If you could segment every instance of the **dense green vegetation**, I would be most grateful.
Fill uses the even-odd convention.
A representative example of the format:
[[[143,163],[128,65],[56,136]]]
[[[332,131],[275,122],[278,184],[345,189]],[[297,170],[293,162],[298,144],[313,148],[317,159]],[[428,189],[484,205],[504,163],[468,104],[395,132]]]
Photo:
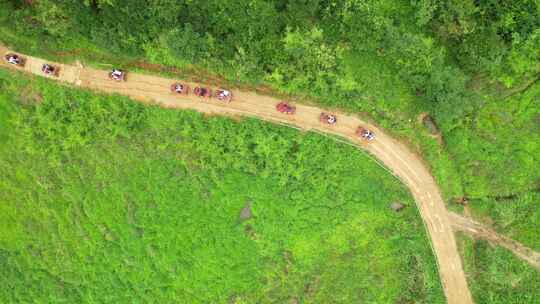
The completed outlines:
[[[135,57],[170,66],[184,67],[203,78],[209,76],[201,69],[207,69],[233,82],[255,85],[268,84],[277,90],[297,96],[309,96],[322,103],[368,114],[382,125],[410,139],[411,143],[422,150],[430,162],[447,198],[509,195],[538,189],[538,163],[533,157],[540,154],[540,141],[529,140],[529,135],[538,133],[539,106],[534,101],[537,96],[540,67],[540,8],[536,0],[502,1],[446,1],[423,0],[399,1],[382,0],[365,2],[305,0],[301,1],[171,1],[118,0],[66,1],[32,1],[12,0],[0,4],[0,40],[21,50],[49,57],[84,57],[94,62],[113,62],[130,65]],[[419,132],[415,117],[422,111],[429,112],[435,117],[450,150],[430,142],[425,131]],[[496,151],[487,163],[483,156],[485,150]],[[478,170],[477,162],[484,162],[485,166]],[[482,128],[482,135],[476,134],[476,128]],[[507,153],[513,153],[512,161],[508,160]],[[493,134],[502,134],[494,142]],[[491,114],[502,115],[493,120]]]
[[[26,77],[0,70],[0,285],[0,303],[131,303],[135,302],[184,303],[283,303],[296,300],[306,303],[444,303],[435,263],[421,220],[407,189],[368,157],[352,147],[336,144],[331,139],[253,120],[234,121],[216,117],[207,118],[193,112],[164,110],[140,105],[120,96],[103,96],[50,83],[46,80]],[[238,215],[248,201],[252,202],[253,218],[241,223]],[[400,214],[392,212],[387,205],[397,199],[410,205]]]
[[[445,137],[448,151],[455,157],[455,161],[461,172],[463,184],[469,196],[475,198],[494,196],[507,196],[530,190],[540,190],[540,103],[540,84],[532,87],[523,93],[514,95],[505,99],[486,100],[482,106],[474,115],[464,120],[463,125],[455,128],[451,134]]]
[[[451,135],[445,136],[447,150],[460,170],[462,183],[470,200],[472,215],[503,233],[522,242],[529,247],[540,250],[540,235],[538,225],[540,221],[540,102],[540,84],[536,84],[525,92],[503,99],[486,101],[484,105],[462,126],[455,128]]]
[[[158,63],[153,72],[170,73],[169,67],[178,67],[174,71],[195,79],[228,82],[232,85],[270,86],[276,94],[285,94],[359,113],[373,119],[423,153],[449,202],[466,196],[471,204],[472,214],[486,223],[533,248],[540,249],[540,240],[538,235],[540,175],[540,6],[537,0],[494,1],[452,0],[380,0],[372,1],[336,0],[266,1],[87,0],[83,1],[51,0],[30,1],[9,0],[0,3],[0,41],[22,51],[59,60],[85,59],[91,64],[115,64],[130,68],[151,67],[140,62]],[[69,118],[75,129],[46,122],[33,132],[26,130],[21,138],[35,138],[39,144],[25,145],[25,149],[36,149],[48,155],[47,162],[59,165],[65,162],[61,155],[82,149],[97,135],[103,141],[116,142],[130,134],[130,140],[150,142],[148,128],[158,133],[155,146],[165,150],[171,146],[161,142],[160,128],[176,130],[165,122],[161,123],[145,110],[129,106],[109,111],[126,111],[125,115],[107,120],[99,102],[81,105],[61,96],[51,97],[67,108],[81,107],[97,116],[82,115]],[[304,172],[282,171],[271,161],[261,161],[259,156],[272,157],[279,155],[283,164],[286,153],[276,144],[266,146],[254,156],[249,133],[247,138],[234,143],[248,145],[241,155],[250,161],[240,163],[227,156],[209,155],[195,145],[195,162],[204,164],[212,178],[226,178],[225,167],[230,166],[242,174],[273,175],[281,185],[305,179]],[[441,130],[442,142],[432,139],[416,118],[421,112],[429,112]],[[11,128],[0,124],[0,140],[6,140]],[[196,128],[188,125],[189,140],[207,127]],[[59,115],[60,108],[50,111],[44,106],[40,115]],[[88,153],[119,149],[111,144]],[[2,120],[15,110],[1,109]],[[480,254],[486,265],[492,265],[487,254]],[[249,128],[269,128],[250,121]],[[222,120],[210,120],[216,130]],[[26,96],[36,94],[30,85]],[[277,128],[279,134],[293,134]],[[126,156],[136,152],[121,150]],[[328,192],[340,196],[341,190]],[[508,255],[498,254],[502,262]],[[485,279],[478,289],[486,288]]]
[[[493,247],[484,241],[477,241],[461,235],[458,239],[464,262],[465,269],[468,274],[468,279],[476,304],[508,304],[537,303],[540,296],[540,272],[532,268],[525,262],[518,259],[513,254],[501,247]]]
[[[540,237],[538,223],[540,223],[540,209],[538,206],[540,199],[540,193],[536,192],[527,192],[514,197],[502,198],[483,198],[472,202],[470,210],[473,216],[491,224],[495,230],[508,236],[518,241],[535,250],[540,251]]]

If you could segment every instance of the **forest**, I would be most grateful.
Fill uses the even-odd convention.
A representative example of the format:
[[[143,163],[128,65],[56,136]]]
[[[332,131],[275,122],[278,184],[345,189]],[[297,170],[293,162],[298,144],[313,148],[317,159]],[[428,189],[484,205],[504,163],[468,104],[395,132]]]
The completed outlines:
[[[422,154],[431,167],[450,209],[468,214],[530,247],[540,251],[540,86],[540,3],[536,0],[497,1],[493,0],[297,0],[208,1],[146,0],[8,0],[0,3],[0,42],[22,52],[66,62],[77,59],[98,67],[120,66],[149,73],[175,74],[192,80],[227,83],[231,86],[262,90],[266,93],[352,112],[378,124]],[[25,85],[23,79],[2,73],[3,102],[0,117],[13,122],[0,126],[0,139],[5,142],[20,141],[25,153],[47,155],[47,165],[55,164],[59,170],[50,172],[53,181],[35,176],[45,189],[31,195],[35,202],[46,199],[49,187],[62,181],[85,180],[82,172],[62,177],[61,165],[89,145],[110,160],[118,144],[134,143],[137,151],[122,151],[126,159],[115,159],[119,164],[114,174],[103,168],[103,180],[92,180],[96,184],[107,183],[109,174],[119,181],[130,176],[137,180],[140,173],[125,172],[133,159],[144,159],[149,170],[155,162],[139,140],[152,141],[165,156],[173,143],[162,143],[164,130],[175,130],[179,123],[186,128],[176,139],[208,142],[207,146],[183,147],[182,171],[192,172],[192,165],[202,171],[186,180],[186,187],[196,189],[210,180],[227,175],[225,168],[231,167],[245,180],[260,174],[266,186],[305,182],[315,188],[323,181],[325,192],[345,198],[350,195],[332,188],[345,180],[317,180],[314,163],[284,169],[287,152],[279,147],[301,145],[280,135],[258,151],[249,141],[254,139],[251,129],[278,134],[294,132],[250,121],[234,124],[224,119],[206,121],[194,114],[172,114],[130,106],[119,96],[106,106],[120,107],[103,112],[103,98],[79,92],[75,100],[63,89],[44,83]],[[539,294],[530,290],[540,290],[540,274],[511,259],[507,253],[472,240],[461,240],[463,255],[475,299],[478,303],[526,303]],[[27,188],[20,188],[28,166],[37,167],[39,162],[3,158],[6,173],[12,195],[26,193]],[[250,161],[238,164],[230,154],[223,157],[210,153],[210,142],[219,143],[222,152],[230,152],[229,145],[247,145],[240,155]],[[426,288],[410,292],[422,295],[423,302],[436,303],[440,293],[429,276]],[[359,171],[378,179],[385,174],[373,168],[360,167],[342,174],[353,176]],[[428,130],[417,118],[427,113],[432,118],[438,130]],[[32,99],[41,89],[48,91],[39,107],[27,106]],[[309,158],[318,159],[328,154],[313,143],[304,150],[314,149]],[[79,158],[73,167],[84,166],[89,170],[102,160],[94,157],[89,164]],[[283,293],[300,287],[281,285],[270,293],[285,297]],[[230,139],[215,136],[223,124],[230,128]],[[389,302],[396,294],[376,294],[382,298],[360,298]],[[517,288],[502,283],[504,276],[514,277]],[[250,292],[246,299],[247,303],[265,293]],[[426,262],[417,271],[428,273],[433,265]],[[74,192],[94,191],[81,184]],[[469,203],[465,208],[454,203],[465,199]],[[322,292],[307,302],[325,299]],[[118,182],[114,187],[139,187]],[[57,200],[60,194],[51,192],[50,200]],[[319,142],[324,139],[308,137],[307,141]],[[9,94],[23,90],[24,94],[13,97]],[[10,150],[9,157],[23,157]],[[408,198],[406,190],[395,191]],[[16,140],[9,134],[18,129]],[[59,122],[52,118],[68,116]],[[31,169],[43,173],[44,167]],[[74,107],[84,112],[69,112]],[[338,229],[335,223],[327,229]]]

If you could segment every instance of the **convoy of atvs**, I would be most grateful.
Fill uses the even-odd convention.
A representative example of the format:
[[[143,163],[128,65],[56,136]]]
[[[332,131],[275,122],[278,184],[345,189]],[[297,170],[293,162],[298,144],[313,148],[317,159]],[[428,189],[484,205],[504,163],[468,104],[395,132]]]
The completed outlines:
[[[213,92],[210,88],[198,86],[193,89],[193,94],[196,96],[208,99],[214,97],[218,100],[227,103],[231,102],[233,96],[231,91],[224,89],[218,89]],[[8,63],[20,67],[24,67],[26,62],[25,58],[13,53],[9,53],[4,56],[4,60]],[[278,112],[293,116],[296,112],[296,107],[287,102],[284,101],[277,104],[275,107]],[[170,85],[170,92],[174,94],[186,95],[190,93],[190,88],[188,85],[177,82]],[[375,139],[375,134],[371,131],[361,126],[356,129],[355,135],[366,141],[371,141]],[[42,65],[41,70],[45,75],[59,77],[60,67],[46,63]],[[323,124],[330,126],[337,124],[337,119],[336,115],[323,112],[319,117],[319,121]],[[126,81],[126,72],[119,69],[113,69],[108,75],[111,80],[119,82],[123,82]]]
[[[232,100],[232,95],[231,91],[224,89],[217,89],[213,93],[211,89],[204,87],[198,86],[193,89],[193,94],[196,96],[205,98],[210,99],[208,98],[215,97],[220,101],[228,103]],[[188,95],[190,91],[190,87],[188,85],[180,83],[173,83],[170,87],[170,91],[175,94]]]

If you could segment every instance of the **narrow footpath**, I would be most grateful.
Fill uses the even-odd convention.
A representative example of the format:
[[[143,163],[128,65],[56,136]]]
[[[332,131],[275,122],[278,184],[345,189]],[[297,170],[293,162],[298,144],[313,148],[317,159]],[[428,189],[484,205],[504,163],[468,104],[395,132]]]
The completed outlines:
[[[493,230],[475,221],[471,218],[451,212],[448,213],[454,230],[466,233],[476,238],[484,239],[495,245],[498,245],[507,249],[520,258],[539,270],[540,270],[540,253],[533,250],[514,240],[499,234]]]
[[[319,121],[319,116],[323,109],[313,106],[296,104],[296,115],[281,114],[275,110],[275,106],[280,100],[252,92],[233,90],[233,102],[224,105],[215,99],[204,100],[192,94],[180,96],[170,93],[170,84],[179,80],[128,72],[126,82],[111,81],[108,77],[108,71],[84,67],[80,65],[64,65],[25,55],[26,61],[24,68],[12,67],[2,60],[0,66],[42,76],[41,65],[46,62],[60,67],[59,77],[49,77],[65,83],[104,92],[122,94],[146,103],[154,103],[166,108],[191,109],[210,114],[233,116],[247,116],[269,121],[298,127],[302,129],[323,132],[344,138],[373,155],[388,168],[408,186],[415,200],[429,235],[433,250],[435,254],[443,287],[448,304],[472,304],[473,302],[467,283],[449,215],[436,182],[420,157],[413,153],[403,144],[388,135],[382,130],[361,120],[357,117],[334,111],[339,121],[335,126],[322,125]],[[355,131],[358,126],[364,126],[373,131],[377,136],[374,141],[367,144],[355,135]],[[0,46],[2,56],[9,51],[6,47]],[[199,84],[181,81],[193,88]]]

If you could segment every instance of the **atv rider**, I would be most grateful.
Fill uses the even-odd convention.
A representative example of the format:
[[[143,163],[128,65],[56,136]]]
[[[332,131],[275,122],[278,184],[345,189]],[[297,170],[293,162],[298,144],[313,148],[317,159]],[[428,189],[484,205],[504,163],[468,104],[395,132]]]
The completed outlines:
[[[362,138],[368,141],[371,141],[375,139],[375,134],[371,131],[361,126],[359,126],[356,131],[356,134]]]
[[[286,102],[281,102],[275,106],[278,112],[289,114],[294,114],[296,109],[295,107],[291,105]]]
[[[328,116],[327,114],[327,123],[331,125],[335,123],[336,123],[337,119],[335,115],[333,115],[329,114]]]
[[[123,78],[124,72],[118,69],[113,69],[111,73],[110,74],[112,79],[119,81],[124,79]]]
[[[333,125],[336,123],[337,123],[337,118],[335,115],[322,112],[319,117],[319,121],[324,124]]]
[[[216,93],[218,100],[226,101],[227,100],[231,98],[231,92],[227,90],[221,89],[220,89],[216,91]]]
[[[176,83],[173,88],[176,93],[180,93],[180,94],[184,92],[184,85],[180,84],[181,83]]]
[[[22,61],[21,60],[20,56],[19,56],[15,54],[9,54],[5,57],[8,63],[16,65],[20,65]]]
[[[196,87],[194,90],[195,95],[199,96],[200,97],[205,97],[210,98],[211,96],[211,91],[210,93],[209,89],[202,87]]]
[[[42,72],[48,75],[52,75],[54,74],[56,69],[51,65],[47,64],[43,64],[42,68]]]
[[[372,141],[375,137],[375,135],[370,130],[366,130],[364,134],[363,133],[363,137],[367,139],[368,141]]]

